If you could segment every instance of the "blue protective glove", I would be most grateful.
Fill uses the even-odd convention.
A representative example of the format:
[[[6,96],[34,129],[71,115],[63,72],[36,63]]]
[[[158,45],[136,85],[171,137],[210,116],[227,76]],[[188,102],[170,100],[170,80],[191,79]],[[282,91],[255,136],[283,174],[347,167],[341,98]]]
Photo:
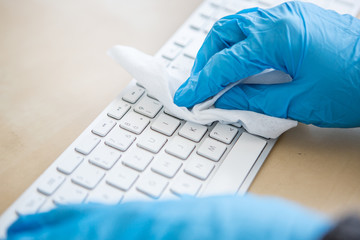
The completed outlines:
[[[297,240],[303,239],[310,240],[319,239],[330,230],[332,224],[326,219],[295,204],[279,199],[268,197],[258,197],[249,195],[244,197],[216,197],[200,199],[190,198],[179,201],[155,202],[135,202],[114,206],[94,205],[96,204],[66,206],[60,207],[47,213],[26,216],[22,217],[8,229],[8,239],[64,239],[68,240],[75,239],[167,239],[171,240],[180,239],[190,240],[195,239],[224,239],[229,240],[233,239],[252,240],[282,240],[286,239]]]
[[[177,91],[174,97],[176,105],[190,107],[216,94],[228,84],[270,68],[282,71],[291,75],[294,82],[275,85],[244,85],[235,87],[220,98],[215,105],[220,108],[249,110],[277,117],[294,119],[304,123],[325,127],[356,127],[360,125],[360,20],[348,15],[341,15],[333,11],[323,9],[313,4],[298,2],[288,2],[267,10],[255,8],[241,11],[236,14],[225,17],[217,22],[209,33],[197,55],[190,77]]]

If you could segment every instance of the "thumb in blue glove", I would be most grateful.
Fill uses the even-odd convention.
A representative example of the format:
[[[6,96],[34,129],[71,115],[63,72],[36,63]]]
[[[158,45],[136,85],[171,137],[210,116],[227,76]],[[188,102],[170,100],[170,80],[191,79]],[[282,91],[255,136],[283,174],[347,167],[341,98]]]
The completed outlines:
[[[195,239],[225,239],[230,240],[234,239],[251,240],[298,240],[302,239],[311,240],[321,239],[332,227],[332,223],[327,219],[297,205],[277,198],[248,195],[244,197],[227,196],[207,198],[190,198],[179,201],[149,202],[136,202],[113,206],[98,205],[94,204],[62,206],[49,212],[33,215],[23,216],[8,229],[8,240],[21,239],[131,239],[167,239],[171,240],[182,239],[190,240]]]
[[[323,9],[313,4],[293,1],[285,3],[271,9],[266,10],[255,8],[242,11],[234,15],[227,16],[217,22],[209,33],[198,53],[189,79],[178,89],[174,97],[174,102],[180,106],[190,107],[214,95],[229,84],[267,69],[272,68],[288,73],[294,79],[290,83],[271,85],[239,85],[231,89],[216,102],[217,108],[249,110],[281,118],[289,118],[309,124],[325,127],[355,127],[360,126],[360,109],[358,105],[360,101],[360,20],[348,15],[341,15],[333,11]]]

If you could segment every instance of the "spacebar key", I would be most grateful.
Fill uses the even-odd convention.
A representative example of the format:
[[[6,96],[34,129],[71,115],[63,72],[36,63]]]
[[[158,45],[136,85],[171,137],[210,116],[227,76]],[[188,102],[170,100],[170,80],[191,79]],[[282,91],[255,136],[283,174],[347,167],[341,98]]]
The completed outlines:
[[[226,158],[217,171],[202,195],[204,196],[226,194],[236,194],[236,193],[264,148],[267,142],[260,138],[249,134],[244,132],[237,141]]]

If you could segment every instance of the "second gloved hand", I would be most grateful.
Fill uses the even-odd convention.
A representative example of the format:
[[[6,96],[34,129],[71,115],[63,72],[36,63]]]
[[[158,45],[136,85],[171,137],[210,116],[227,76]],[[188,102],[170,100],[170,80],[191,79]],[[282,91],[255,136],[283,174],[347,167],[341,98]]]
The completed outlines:
[[[115,206],[108,206],[93,204],[63,206],[49,212],[21,217],[8,229],[8,240],[21,239],[64,239],[68,240],[77,239],[133,239],[146,240],[158,239],[169,240],[184,239],[188,240],[195,239],[205,239],[209,240],[222,239],[230,240],[234,239],[251,240],[318,240],[330,230],[332,223],[328,220],[312,212],[292,203],[280,199],[268,197],[260,197],[248,195],[244,197],[227,196],[197,199],[190,198],[179,201],[153,202],[142,202],[126,203]]]
[[[360,20],[348,15],[341,15],[333,11],[323,9],[313,4],[293,1],[278,6],[267,10],[255,8],[242,11],[236,14],[225,17],[217,22],[209,33],[197,55],[190,77],[177,91],[173,101],[180,106],[190,107],[209,98],[231,83],[270,68],[282,71],[291,75],[294,80],[290,83],[271,85],[248,85],[236,86],[224,95],[217,101],[216,106],[221,108],[249,110],[277,117],[294,119],[305,123],[325,127],[356,127],[360,125]]]

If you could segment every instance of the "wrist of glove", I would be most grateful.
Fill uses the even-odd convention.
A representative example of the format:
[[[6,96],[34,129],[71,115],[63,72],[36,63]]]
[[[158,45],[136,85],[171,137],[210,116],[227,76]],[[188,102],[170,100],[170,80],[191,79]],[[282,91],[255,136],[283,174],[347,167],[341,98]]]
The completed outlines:
[[[308,239],[320,239],[332,228],[332,223],[327,219],[319,215],[290,202],[276,198],[247,195],[243,197],[235,197],[229,196],[205,198],[189,198],[178,201],[148,202],[135,202],[112,206],[108,206],[93,204],[62,206],[49,212],[20,217],[8,230],[8,239],[231,239],[256,240]]]

